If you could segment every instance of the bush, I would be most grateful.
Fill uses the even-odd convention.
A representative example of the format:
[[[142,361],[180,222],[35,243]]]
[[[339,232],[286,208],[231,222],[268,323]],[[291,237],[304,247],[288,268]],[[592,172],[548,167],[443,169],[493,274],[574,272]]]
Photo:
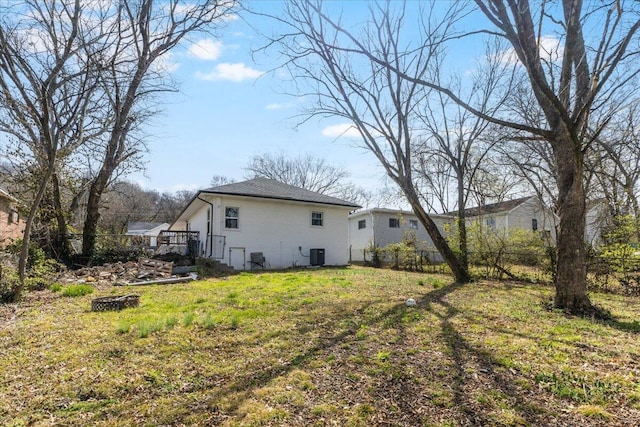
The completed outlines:
[[[553,263],[550,255],[555,251],[547,245],[540,234],[531,230],[517,229],[512,229],[507,232],[483,226],[480,222],[475,222],[467,226],[467,245],[469,253],[468,258],[471,264],[484,267],[486,276],[499,278],[505,273],[510,274],[507,269],[511,265],[540,266],[549,269]],[[449,239],[450,245],[455,248],[459,248],[458,237],[455,233]]]
[[[27,264],[27,276],[25,279],[25,289],[37,291],[46,289],[51,282],[51,276],[63,267],[55,260],[47,257],[46,252],[34,242],[30,242]],[[13,240],[7,248],[9,252],[17,256],[21,253],[22,240]]]
[[[376,268],[380,268],[382,265],[382,260],[384,256],[383,253],[383,249],[376,245],[371,243],[369,247],[364,250],[364,257],[366,262],[367,256],[368,255],[372,256],[371,257],[370,265]]]
[[[17,271],[7,266],[0,265],[0,303],[9,303],[15,301],[15,291],[19,284],[19,279]]]

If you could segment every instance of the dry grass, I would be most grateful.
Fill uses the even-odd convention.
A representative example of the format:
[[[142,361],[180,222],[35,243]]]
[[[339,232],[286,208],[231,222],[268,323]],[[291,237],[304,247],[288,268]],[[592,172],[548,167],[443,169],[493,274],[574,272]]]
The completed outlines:
[[[543,309],[552,289],[533,285],[481,282],[463,286],[451,285],[449,277],[354,267],[343,269],[254,274],[177,285],[106,289],[84,297],[66,298],[46,291],[30,294],[22,304],[2,307],[0,322],[0,425],[95,425],[112,426],[143,425],[290,426],[327,425],[356,426],[579,425],[640,425],[640,350],[638,346],[640,307],[636,300],[613,295],[593,295],[594,302],[612,312],[615,320],[605,322],[571,317]],[[89,312],[91,298],[116,293],[141,293],[141,307],[120,312]],[[419,301],[416,307],[405,307],[404,302],[409,296]]]

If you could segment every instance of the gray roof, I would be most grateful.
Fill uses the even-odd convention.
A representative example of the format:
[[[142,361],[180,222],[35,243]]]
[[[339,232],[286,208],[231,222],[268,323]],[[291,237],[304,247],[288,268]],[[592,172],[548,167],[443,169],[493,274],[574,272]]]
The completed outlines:
[[[278,181],[266,178],[256,178],[250,180],[218,186],[199,191],[201,193],[230,195],[272,199],[297,201],[358,208],[361,207],[354,203],[294,186],[282,183]]]
[[[167,223],[151,222],[131,221],[127,223],[127,232],[145,232]]]
[[[532,198],[534,196],[530,196],[496,203],[488,204],[481,206],[469,208],[465,209],[465,216],[470,217],[482,215],[494,214],[504,212],[508,212],[524,203]],[[453,215],[457,215],[458,211],[453,211],[446,214]]]

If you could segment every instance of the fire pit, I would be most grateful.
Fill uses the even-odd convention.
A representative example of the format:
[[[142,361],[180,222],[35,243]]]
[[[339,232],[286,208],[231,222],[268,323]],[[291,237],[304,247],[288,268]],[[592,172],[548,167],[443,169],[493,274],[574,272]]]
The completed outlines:
[[[136,307],[139,305],[139,295],[130,294],[130,295],[113,296],[96,298],[92,300],[91,307],[92,311],[119,311],[125,308]]]

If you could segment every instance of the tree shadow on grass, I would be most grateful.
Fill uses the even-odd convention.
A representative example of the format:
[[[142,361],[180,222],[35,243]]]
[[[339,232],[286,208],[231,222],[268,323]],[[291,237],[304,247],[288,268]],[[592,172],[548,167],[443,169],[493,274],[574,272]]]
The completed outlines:
[[[515,376],[496,367],[500,365],[488,351],[471,345],[453,323],[454,318],[460,311],[447,301],[447,296],[461,289],[462,285],[452,284],[428,293],[418,300],[417,307],[410,309],[435,315],[439,320],[440,336],[447,349],[446,354],[450,359],[453,372],[446,373],[453,393],[453,408],[445,409],[464,425],[487,425],[497,423],[486,410],[478,410],[479,405],[470,389],[481,383],[486,391],[492,390],[500,394],[514,417],[527,424],[533,424],[542,420],[541,415],[530,410],[531,402],[522,397],[523,393],[513,382]],[[218,423],[242,415],[237,412],[244,402],[252,398],[254,391],[266,386],[275,379],[285,376],[295,369],[305,367],[315,359],[347,343],[356,341],[358,323],[371,327],[393,328],[402,342],[406,337],[407,331],[403,321],[408,309],[404,304],[398,304],[363,322],[356,322],[337,333],[322,335],[315,344],[301,350],[294,356],[259,371],[253,370],[243,375],[237,376],[229,383],[215,390],[207,398],[213,405],[209,409],[212,423]],[[396,417],[375,424],[422,425],[426,420],[423,405],[431,405],[429,396],[416,397],[414,393],[419,390],[412,378],[392,375],[388,381],[395,384],[378,384],[380,390],[370,389],[368,393],[390,401],[400,411],[388,416]],[[333,319],[329,330],[353,316],[346,311],[342,317]],[[388,389],[395,393],[406,394],[399,396],[384,396]],[[227,400],[223,408],[218,402],[233,394],[231,401]],[[360,307],[360,311],[370,308],[371,304]],[[471,364],[475,368],[472,373],[469,369]],[[431,361],[420,361],[427,364]]]

